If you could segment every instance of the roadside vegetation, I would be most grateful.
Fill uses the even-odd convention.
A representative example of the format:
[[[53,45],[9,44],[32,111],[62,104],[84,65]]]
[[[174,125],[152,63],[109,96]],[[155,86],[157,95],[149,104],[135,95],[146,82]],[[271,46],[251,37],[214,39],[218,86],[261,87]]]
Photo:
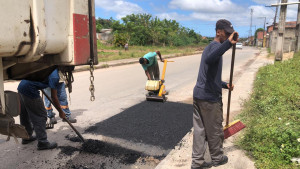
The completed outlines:
[[[173,46],[172,47],[152,46],[129,46],[129,50],[125,51],[124,48],[112,46],[113,45],[106,45],[100,42],[98,42],[98,54],[99,62],[104,62],[114,60],[126,59],[133,58],[138,58],[143,56],[147,53],[149,52],[153,52],[158,50],[161,52],[162,56],[163,57],[170,54],[177,56],[191,55],[198,51],[202,51],[206,45],[206,44],[197,45],[181,47],[177,47]]]
[[[272,65],[266,66],[260,69],[255,80],[253,92],[249,100],[245,102],[243,111],[240,117],[247,127],[244,131],[244,136],[240,139],[239,144],[243,149],[247,150],[249,154],[255,159],[255,164],[257,168],[283,169],[300,168],[299,164],[294,163],[291,161],[300,158],[300,77],[300,53],[296,53],[293,59]]]
[[[164,19],[162,20],[156,17],[154,18],[148,14],[132,14],[122,18],[121,21],[112,19],[114,18],[107,19],[97,18],[96,23],[97,33],[104,29],[111,28],[113,37],[111,40],[104,42],[98,42],[98,47],[99,61],[107,61],[121,59],[142,57],[144,55],[148,52],[153,51],[160,50],[163,55],[174,54],[178,56],[192,54],[197,50],[201,50],[213,39],[209,38],[203,37],[192,29],[181,26],[177,21]],[[125,44],[129,44],[129,50],[125,52],[124,48]]]

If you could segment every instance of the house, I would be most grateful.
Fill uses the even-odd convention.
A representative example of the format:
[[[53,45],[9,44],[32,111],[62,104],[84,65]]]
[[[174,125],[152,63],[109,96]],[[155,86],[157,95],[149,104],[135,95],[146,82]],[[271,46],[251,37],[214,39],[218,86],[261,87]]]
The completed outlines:
[[[283,47],[283,52],[286,52],[295,51],[296,47],[296,25],[297,25],[296,21],[292,21],[290,22],[286,22],[285,25],[284,44]],[[275,53],[276,49],[277,38],[278,34],[278,24],[276,24],[275,27],[272,25],[267,27],[267,48],[268,46],[271,50],[271,53]]]
[[[264,46],[265,46],[265,43],[266,31],[259,31],[258,33],[257,31],[256,45],[257,46],[261,47]],[[264,42],[264,45],[263,44]]]
[[[113,39],[112,30],[113,29],[103,29],[99,32],[101,33],[97,33],[97,40],[108,41]]]

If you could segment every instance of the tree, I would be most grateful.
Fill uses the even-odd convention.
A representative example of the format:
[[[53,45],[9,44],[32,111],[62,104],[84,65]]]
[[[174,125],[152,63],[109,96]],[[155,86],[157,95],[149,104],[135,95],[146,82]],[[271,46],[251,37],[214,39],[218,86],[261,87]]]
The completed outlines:
[[[97,26],[97,30],[101,28],[112,28],[114,35],[114,44],[117,46],[122,45],[125,41],[131,45],[156,45],[181,46],[193,44],[198,44],[201,40],[201,35],[195,32],[194,30],[183,27],[175,20],[169,20],[165,19],[161,20],[157,17],[153,18],[151,14],[131,14],[124,17],[119,21],[114,20],[111,18],[107,20],[99,18],[97,19],[97,23],[103,27]]]

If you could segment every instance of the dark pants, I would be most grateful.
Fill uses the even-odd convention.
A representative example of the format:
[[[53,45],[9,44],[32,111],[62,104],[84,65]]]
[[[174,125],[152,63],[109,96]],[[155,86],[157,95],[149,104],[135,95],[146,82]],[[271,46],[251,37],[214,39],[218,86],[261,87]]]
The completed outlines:
[[[193,105],[194,108],[193,121],[194,132],[193,137],[193,144],[192,163],[192,167],[197,167],[201,166],[204,162],[204,154],[206,150],[206,146],[208,142],[208,144],[210,155],[213,162],[220,162],[223,158],[223,146],[224,136],[222,123],[223,121],[223,106],[222,101],[216,102],[211,102],[200,100],[194,98]]]
[[[147,68],[148,71],[152,80],[160,80],[160,73],[159,69],[158,62],[155,63]]]
[[[39,142],[47,142],[46,124],[47,118],[47,113],[44,107],[43,101],[41,97],[34,99],[32,99],[20,93],[21,110],[20,117],[20,121],[21,125],[25,126],[26,130],[31,137],[34,128],[37,138]]]

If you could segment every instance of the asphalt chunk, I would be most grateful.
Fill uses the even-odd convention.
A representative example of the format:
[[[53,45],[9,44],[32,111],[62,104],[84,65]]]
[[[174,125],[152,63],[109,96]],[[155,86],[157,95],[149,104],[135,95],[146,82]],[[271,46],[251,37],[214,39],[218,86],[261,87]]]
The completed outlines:
[[[127,140],[132,142],[152,145],[160,147],[165,150],[173,149],[190,130],[192,127],[192,122],[193,108],[191,104],[180,103],[176,102],[168,102],[162,103],[145,101],[126,109],[120,113],[108,119],[98,123],[86,129],[85,132],[86,133],[98,134],[115,138],[119,138]]]
[[[58,148],[62,149],[61,150],[60,155],[67,155],[68,156],[73,155],[74,152],[79,151],[80,151],[80,149],[70,146],[59,146]]]
[[[71,141],[74,142],[82,142],[82,140],[77,136],[70,134],[64,137],[66,138],[66,139]]]

